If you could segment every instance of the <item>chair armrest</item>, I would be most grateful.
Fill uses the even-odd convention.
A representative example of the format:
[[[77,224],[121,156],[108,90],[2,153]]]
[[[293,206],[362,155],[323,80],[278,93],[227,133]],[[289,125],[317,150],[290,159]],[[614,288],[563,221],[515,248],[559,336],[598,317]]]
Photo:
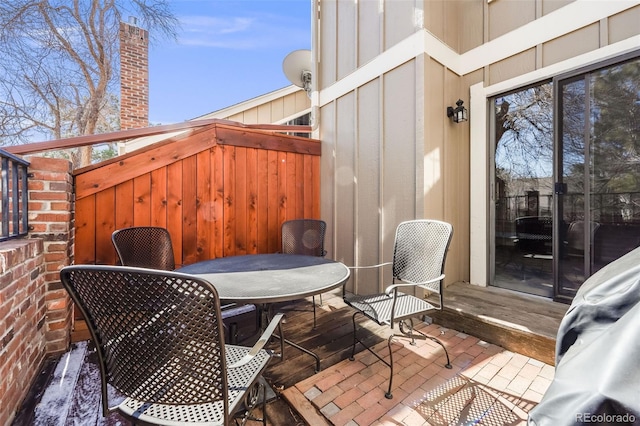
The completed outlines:
[[[277,313],[270,322],[268,326],[262,334],[258,340],[250,350],[244,357],[232,364],[227,366],[227,368],[235,368],[240,367],[246,364],[252,360],[264,347],[271,337],[271,336],[275,330],[275,328],[280,326],[280,321],[283,319],[284,315],[283,313]]]
[[[395,310],[398,288],[403,287],[413,287],[421,285],[425,285],[442,280],[446,276],[442,273],[440,276],[430,280],[422,282],[417,283],[411,282],[404,282],[396,284],[389,285],[385,290],[385,292],[388,296],[393,298],[391,310],[391,320],[390,318],[391,325],[392,330],[395,320]]]
[[[393,262],[385,262],[383,263],[378,264],[374,265],[360,266],[348,266],[349,269],[357,270],[358,269],[368,269],[377,268],[389,265],[392,265]]]
[[[441,274],[440,276],[432,279],[428,281],[420,282],[406,282],[398,283],[390,285],[384,290],[387,295],[395,294],[395,293],[399,287],[419,286],[426,285],[443,280],[445,278],[445,274]]]
[[[374,265],[356,266],[350,266],[346,267],[351,271],[351,270],[370,269],[379,268],[384,266],[391,265],[394,263],[392,262],[385,262],[378,264]],[[347,296],[346,291],[346,281],[343,286],[343,299]]]

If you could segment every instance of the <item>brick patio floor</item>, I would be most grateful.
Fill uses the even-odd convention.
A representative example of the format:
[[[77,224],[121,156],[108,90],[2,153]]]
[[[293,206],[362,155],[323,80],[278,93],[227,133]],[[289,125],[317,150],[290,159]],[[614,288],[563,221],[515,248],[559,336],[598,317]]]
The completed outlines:
[[[393,425],[463,425],[479,423],[486,425],[511,425],[526,424],[527,414],[540,400],[553,379],[554,368],[537,360],[507,351],[500,347],[459,332],[432,324],[419,329],[432,336],[438,336],[448,349],[453,369],[444,369],[445,359],[442,348],[430,340],[418,341],[414,347],[405,339],[393,339],[394,358],[393,399],[386,399],[384,394],[388,385],[389,368],[366,350],[357,354],[354,361],[345,360],[299,383],[295,386],[331,424],[338,426]],[[374,348],[381,355],[387,353],[387,344],[385,340]]]

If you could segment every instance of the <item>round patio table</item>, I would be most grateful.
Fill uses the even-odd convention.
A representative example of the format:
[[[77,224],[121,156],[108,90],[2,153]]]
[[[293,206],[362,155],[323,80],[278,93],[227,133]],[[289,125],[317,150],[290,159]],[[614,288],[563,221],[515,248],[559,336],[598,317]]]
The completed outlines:
[[[259,254],[225,257],[202,261],[176,269],[177,272],[196,275],[210,282],[216,289],[221,300],[241,304],[255,304],[261,309],[261,324],[265,324],[273,303],[297,300],[329,291],[344,285],[350,276],[350,271],[345,265],[337,261],[315,256],[279,254]],[[286,339],[286,343],[316,358],[316,371],[320,371],[320,361],[318,355]]]
[[[200,276],[213,284],[222,300],[243,303],[267,304],[295,300],[323,293],[341,286],[346,282],[350,275],[349,269],[340,262],[315,256],[284,254],[257,254],[218,258],[199,262],[179,268],[177,272],[186,273]]]

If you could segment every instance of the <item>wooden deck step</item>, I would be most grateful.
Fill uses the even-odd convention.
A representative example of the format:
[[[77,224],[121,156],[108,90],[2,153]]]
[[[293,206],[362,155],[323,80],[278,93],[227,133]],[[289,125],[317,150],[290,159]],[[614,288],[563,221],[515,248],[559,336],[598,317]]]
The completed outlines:
[[[435,323],[469,334],[512,351],[538,360],[551,365],[555,365],[555,346],[556,336],[560,322],[569,307],[567,304],[559,303],[540,297],[495,287],[481,287],[460,282],[445,287],[444,296],[444,309],[431,315]]]

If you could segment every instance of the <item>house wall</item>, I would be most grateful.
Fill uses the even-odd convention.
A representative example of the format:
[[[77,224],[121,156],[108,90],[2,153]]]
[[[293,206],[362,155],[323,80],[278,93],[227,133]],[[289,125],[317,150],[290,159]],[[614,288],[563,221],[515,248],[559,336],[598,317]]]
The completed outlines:
[[[301,88],[295,86],[292,86],[273,93],[266,99],[260,97],[250,101],[206,115],[200,118],[215,118],[226,119],[246,124],[282,124],[309,111],[311,102],[305,91]]]
[[[320,16],[313,29],[313,57],[316,64],[313,106],[319,110],[319,125],[314,136],[323,142],[321,204],[321,215],[328,223],[327,245],[331,256],[353,266],[391,260],[394,229],[401,220],[426,217],[452,222],[454,235],[447,261],[445,285],[459,280],[486,285],[488,273],[489,150],[487,127],[487,99],[490,93],[520,87],[527,75],[530,81],[558,72],[558,64],[574,68],[604,56],[639,48],[638,1],[540,0],[470,0],[360,1],[314,0]],[[387,280],[380,277],[355,274],[348,286],[359,292],[379,291]],[[469,110],[470,122],[454,124],[446,116],[446,109],[459,98]]]
[[[39,373],[47,355],[65,351],[69,345],[72,320],[70,298],[62,287],[59,277],[59,270],[73,261],[73,241],[71,165],[67,160],[32,158],[29,168],[29,220],[30,230],[28,238],[11,240],[0,243],[0,425],[10,425],[16,412]]]
[[[454,225],[454,236],[447,262],[448,283],[468,277],[468,265],[460,261],[468,257],[468,181],[469,150],[464,141],[466,124],[454,125],[442,119],[447,107],[464,95],[460,79],[439,61],[424,53],[415,56],[412,38],[424,32],[424,24],[438,27],[440,37],[450,37],[452,43],[461,44],[457,31],[442,26],[443,18],[458,10],[460,2],[346,2],[321,0],[320,5],[320,40],[318,44],[319,64],[318,74],[320,119],[318,138],[322,141],[324,154],[320,164],[323,176],[321,215],[328,223],[327,243],[330,255],[350,265],[369,265],[391,260],[395,230],[400,221],[425,217],[448,221]],[[369,270],[355,273],[348,290],[363,293],[381,290],[390,276]]]
[[[424,0],[417,3],[422,9],[423,23],[422,27],[458,53],[463,53],[481,45],[485,39],[485,22],[484,3],[480,1],[457,0],[449,1],[438,1]],[[514,17],[509,17],[508,21],[512,21]],[[519,3],[526,3],[526,0]]]

